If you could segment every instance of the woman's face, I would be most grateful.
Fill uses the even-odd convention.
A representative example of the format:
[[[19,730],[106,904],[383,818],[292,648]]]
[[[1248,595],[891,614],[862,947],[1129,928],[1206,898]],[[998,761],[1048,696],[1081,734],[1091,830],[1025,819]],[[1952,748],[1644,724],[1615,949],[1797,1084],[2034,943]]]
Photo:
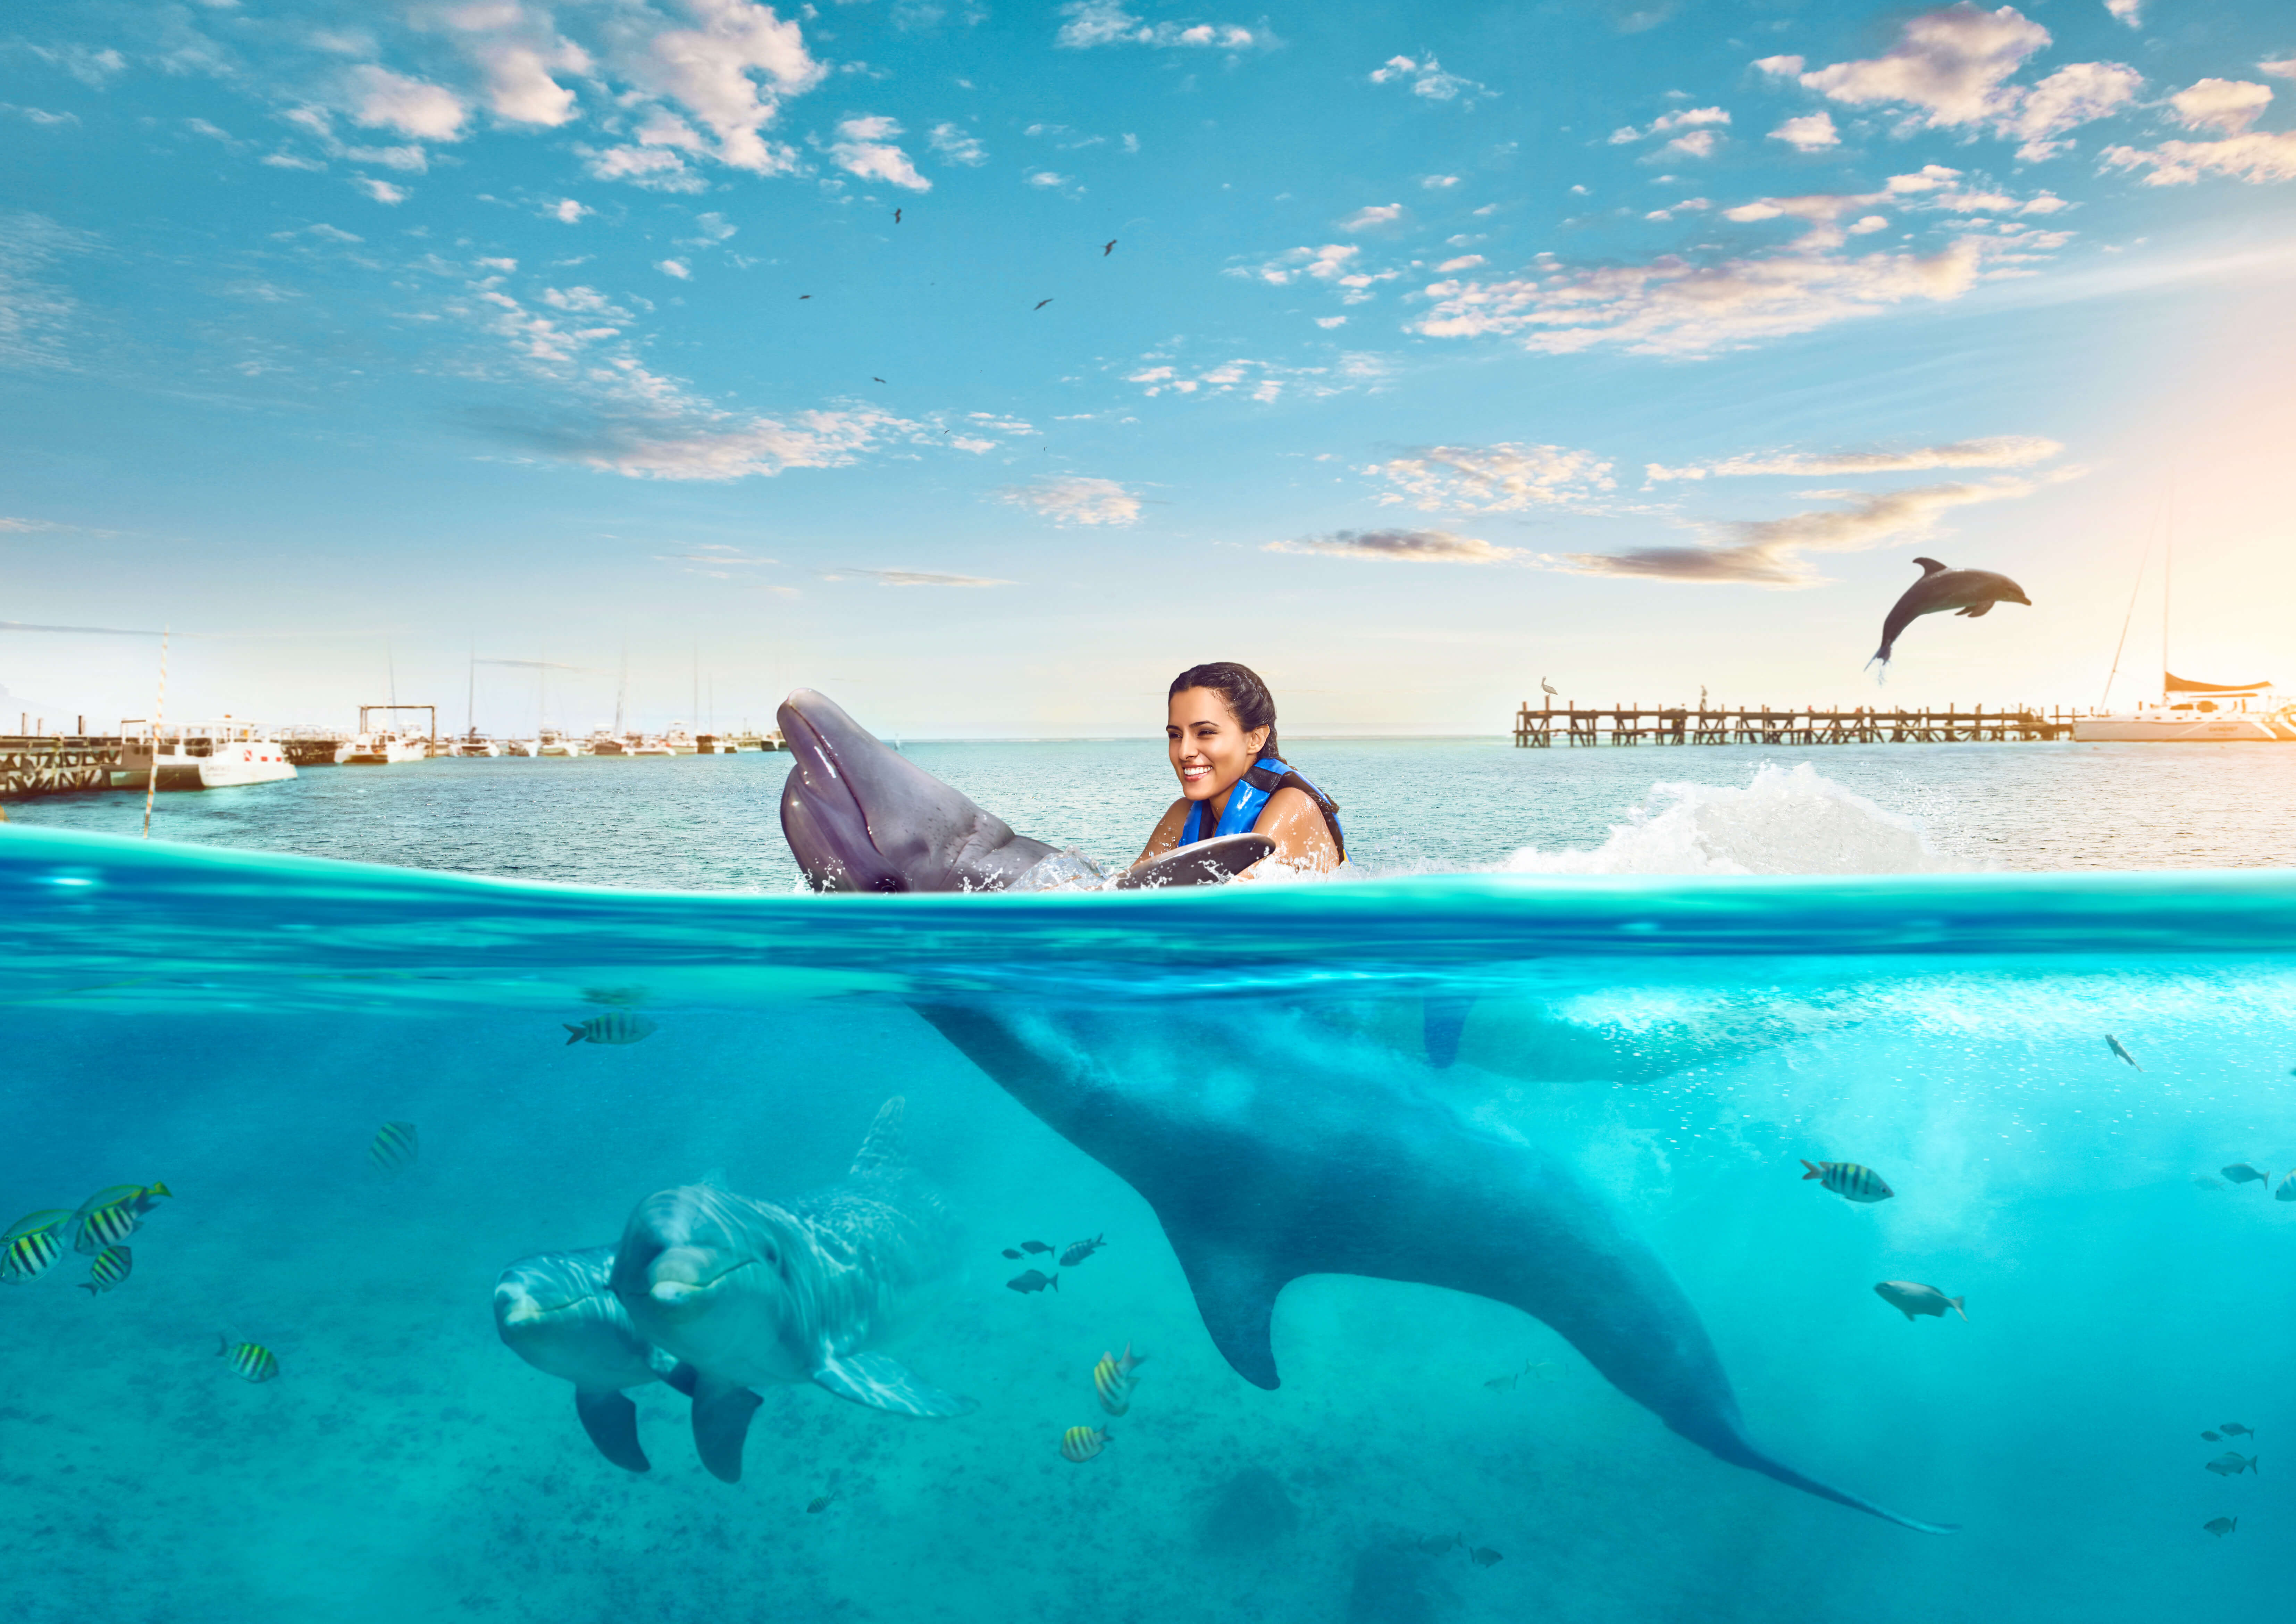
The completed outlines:
[[[1191,688],[1170,696],[1168,717],[1168,750],[1185,799],[1201,801],[1215,798],[1232,787],[1257,759],[1267,738],[1267,728],[1244,732],[1222,693],[1213,689]]]

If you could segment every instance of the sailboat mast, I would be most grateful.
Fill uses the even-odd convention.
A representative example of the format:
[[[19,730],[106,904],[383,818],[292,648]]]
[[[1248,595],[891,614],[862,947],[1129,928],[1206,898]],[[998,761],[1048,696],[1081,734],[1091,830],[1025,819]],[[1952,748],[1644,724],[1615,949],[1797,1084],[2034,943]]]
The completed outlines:
[[[466,729],[470,738],[476,739],[474,711],[475,688],[475,646],[473,642],[471,647],[466,696]]]

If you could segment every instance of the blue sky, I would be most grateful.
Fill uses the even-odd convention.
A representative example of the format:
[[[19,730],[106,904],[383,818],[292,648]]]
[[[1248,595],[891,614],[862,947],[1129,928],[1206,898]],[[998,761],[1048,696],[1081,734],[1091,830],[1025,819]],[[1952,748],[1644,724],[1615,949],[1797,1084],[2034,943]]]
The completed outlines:
[[[625,658],[635,719],[679,718],[762,719],[786,686],[820,685],[888,731],[955,737],[1154,732],[1169,674],[1201,659],[1246,660],[1275,685],[1288,732],[1496,732],[1543,676],[1581,701],[2095,702],[2150,536],[2176,532],[2174,662],[2195,677],[2296,680],[2291,633],[2296,26],[2284,8],[2120,0],[1915,11],[1783,4],[980,5],[882,0],[790,11],[735,0],[291,4],[20,4],[0,34],[0,621],[19,627],[173,628],[170,712],[332,723],[365,700],[435,700],[459,727],[475,652],[481,727],[608,721]],[[148,637],[0,628],[0,706],[109,718],[148,712],[158,651]],[[1861,668],[1918,553],[2014,575],[2035,607],[1918,624],[1882,688]],[[2155,670],[2161,642],[2157,549],[2123,667]]]

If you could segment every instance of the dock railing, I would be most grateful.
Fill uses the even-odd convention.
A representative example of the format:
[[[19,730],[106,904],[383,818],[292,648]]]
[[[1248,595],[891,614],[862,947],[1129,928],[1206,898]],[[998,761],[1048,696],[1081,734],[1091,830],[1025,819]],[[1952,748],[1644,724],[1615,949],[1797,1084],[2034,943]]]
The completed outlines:
[[[1517,747],[1623,745],[1756,745],[1805,746],[1889,743],[2018,742],[2070,740],[2078,712],[2025,706],[1931,709],[1710,707],[1623,705],[1595,709],[1569,701],[1562,707],[1534,708],[1525,701],[1516,714],[1513,735]]]

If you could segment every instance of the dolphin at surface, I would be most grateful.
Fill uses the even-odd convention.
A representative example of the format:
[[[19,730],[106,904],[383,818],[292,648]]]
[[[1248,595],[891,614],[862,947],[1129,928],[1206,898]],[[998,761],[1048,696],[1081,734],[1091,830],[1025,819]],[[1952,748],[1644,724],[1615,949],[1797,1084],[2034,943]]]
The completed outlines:
[[[1902,595],[1885,619],[1881,644],[1873,659],[1887,666],[1898,637],[1920,616],[1948,611],[1970,618],[1983,617],[1997,602],[2031,605],[2021,586],[2005,576],[1991,571],[1950,569],[1934,559],[1916,558],[1911,561],[1923,569],[1923,576]]]
[[[574,1383],[578,1415],[590,1438],[608,1461],[636,1473],[651,1468],[637,1438],[636,1405],[624,1390],[665,1380],[690,1393],[692,1377],[640,1339],[608,1284],[616,1249],[602,1246],[585,1250],[539,1254],[512,1264],[499,1277],[493,1298],[497,1333],[505,1345],[536,1368]]]
[[[610,1284],[639,1335],[693,1371],[693,1426],[703,1465],[726,1482],[739,1480],[745,1435],[759,1400],[753,1387],[810,1382],[849,1400],[896,1414],[941,1418],[969,1413],[975,1403],[926,1385],[896,1359],[870,1349],[903,1330],[948,1266],[949,1244],[941,1203],[908,1169],[903,1146],[904,1101],[897,1096],[882,1107],[844,1183],[776,1205],[709,1185],[681,1186],[651,1194],[632,1213],[616,1252]]]
[[[1619,1389],[1716,1457],[1919,1531],[1945,1532],[1807,1476],[1762,1452],[1747,1437],[1727,1376],[1695,1309],[1663,1263],[1569,1166],[1529,1144],[1470,1120],[1411,1083],[1395,1058],[1355,1046],[1305,1068],[1264,1065],[1258,1055],[1283,1049],[1268,1029],[1291,1017],[1260,1017],[1250,1054],[1238,1055],[1234,1029],[1215,1022],[935,1004],[916,1012],[1049,1127],[1129,1184],[1155,1209],[1213,1341],[1237,1373],[1266,1390],[1279,1384],[1270,1335],[1275,1299],[1289,1281],[1311,1274],[1346,1274],[1438,1285],[1507,1302],[1553,1326]],[[832,783],[868,808],[865,829],[883,835],[870,858],[897,872],[900,890],[965,890],[979,861],[964,843],[913,837],[903,831],[982,827],[986,813],[889,750],[820,696],[800,690],[781,707],[780,723],[797,759],[783,799],[783,827],[800,867],[822,888],[856,869],[857,853],[818,842],[811,784]]]

